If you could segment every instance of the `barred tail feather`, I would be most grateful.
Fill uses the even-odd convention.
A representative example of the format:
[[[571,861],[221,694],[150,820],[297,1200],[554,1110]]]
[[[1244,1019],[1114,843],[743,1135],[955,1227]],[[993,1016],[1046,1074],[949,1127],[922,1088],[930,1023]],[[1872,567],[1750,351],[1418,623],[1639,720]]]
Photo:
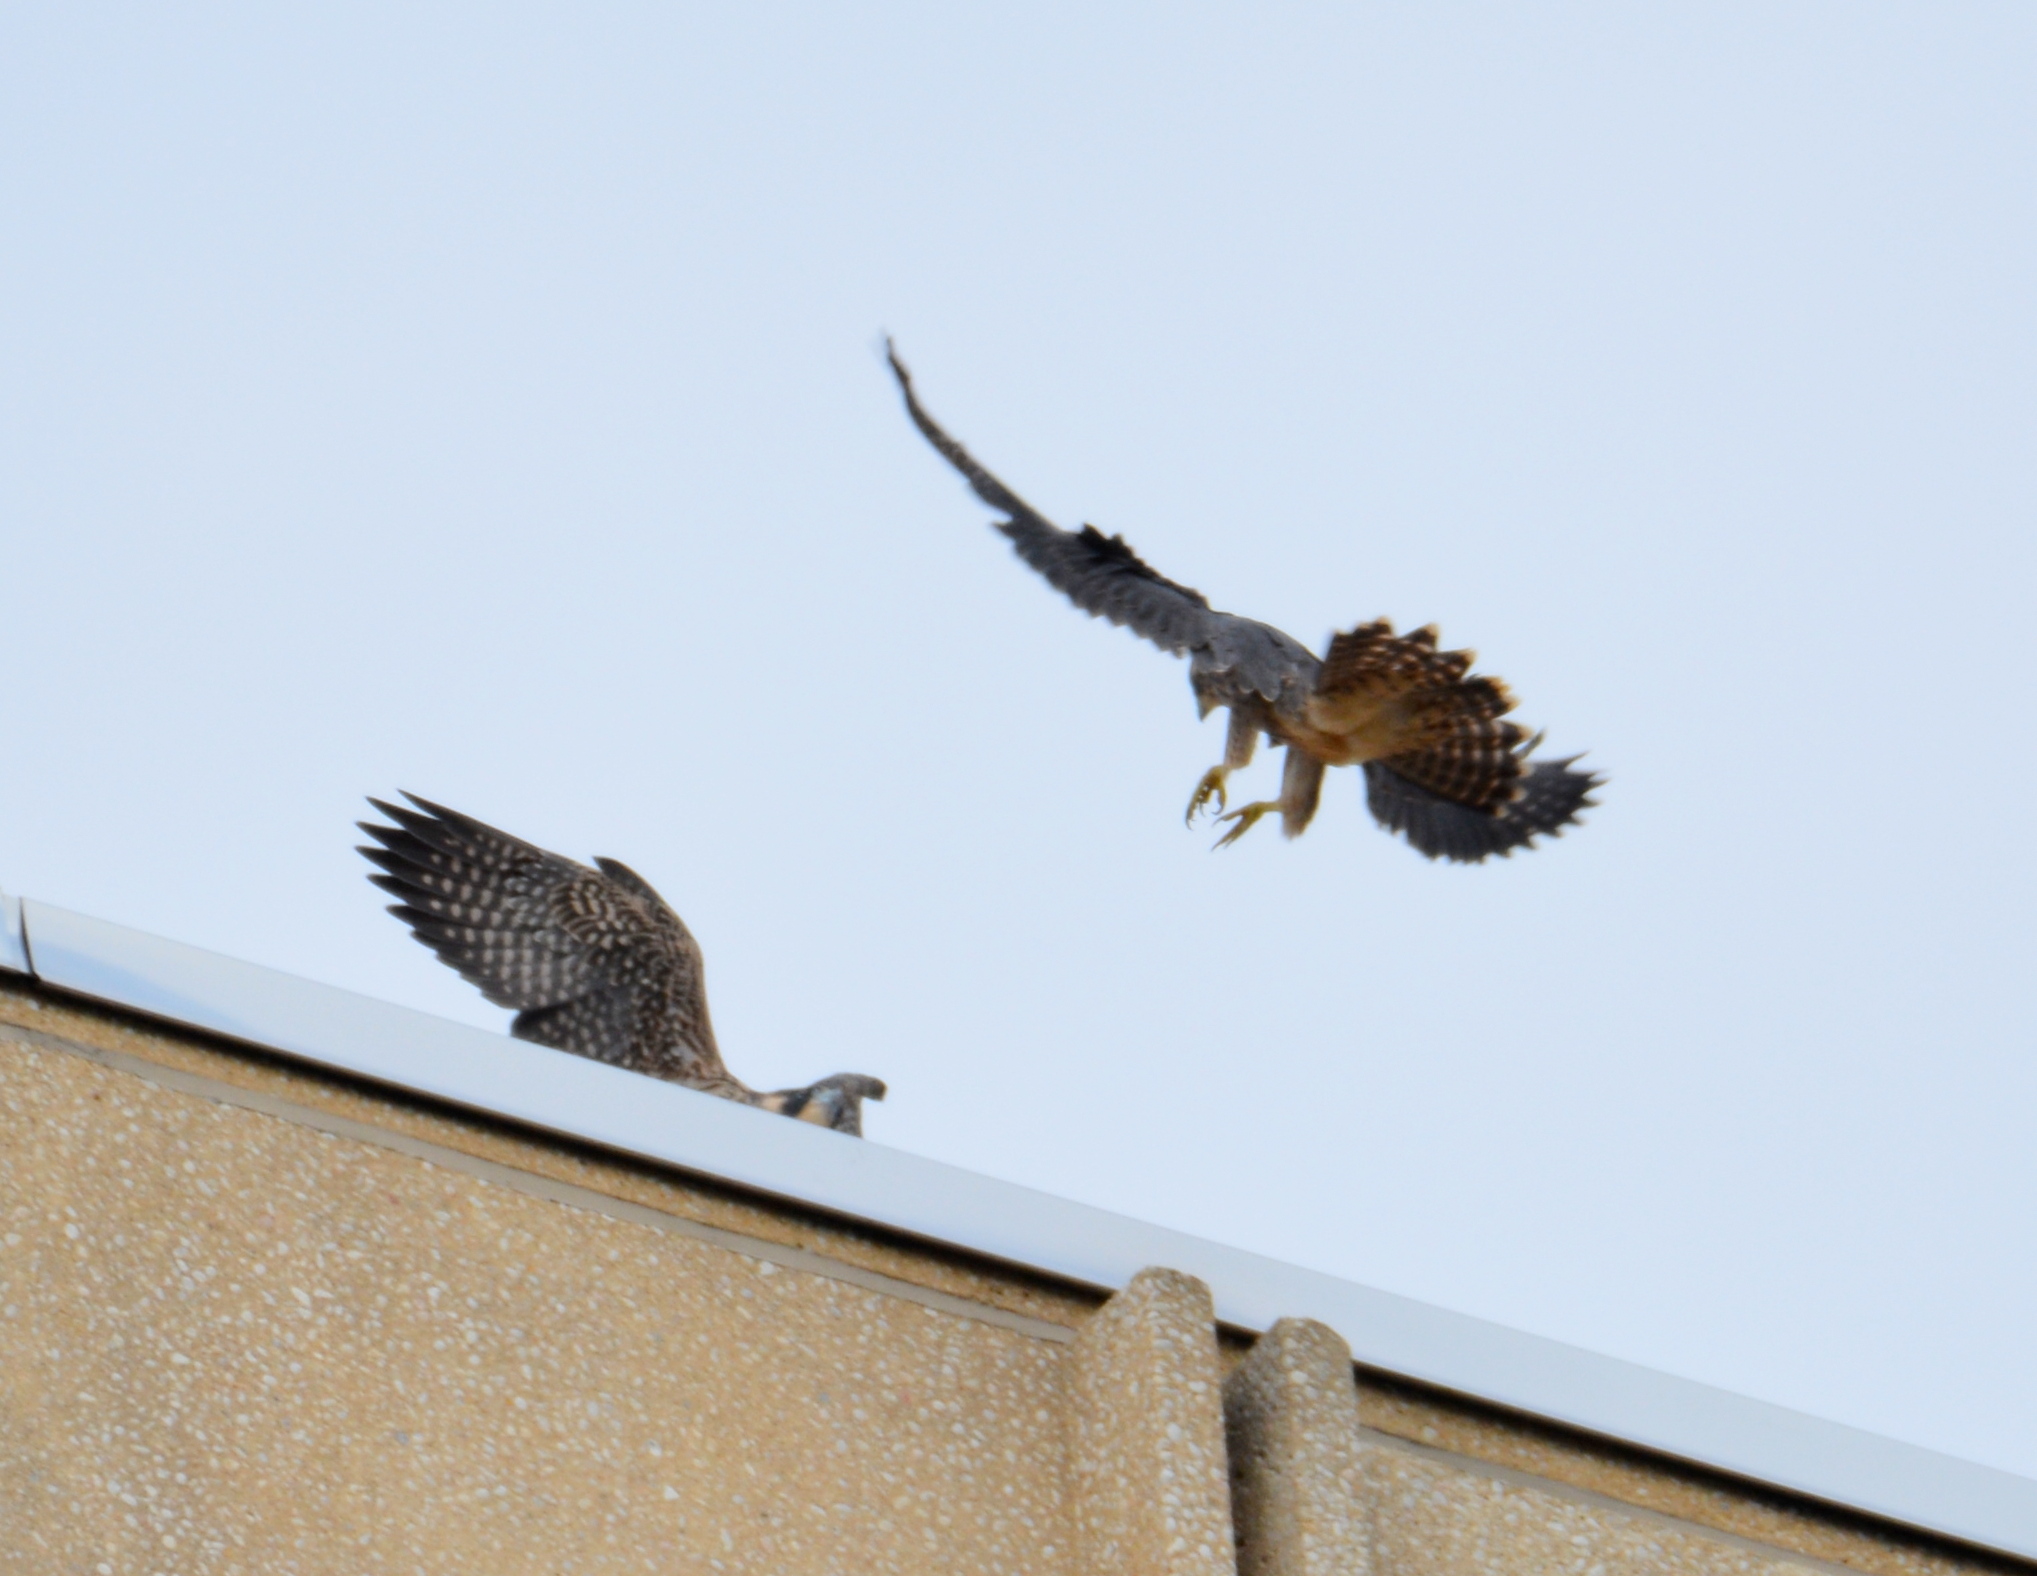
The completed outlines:
[[[1561,835],[1562,828],[1577,821],[1580,810],[1597,802],[1588,796],[1603,780],[1595,773],[1575,770],[1573,758],[1533,762],[1520,782],[1520,795],[1490,811],[1472,809],[1443,798],[1377,761],[1364,764],[1368,807],[1383,827],[1403,834],[1411,845],[1427,857],[1475,864],[1495,854],[1508,857],[1514,849],[1531,845],[1536,835]]]

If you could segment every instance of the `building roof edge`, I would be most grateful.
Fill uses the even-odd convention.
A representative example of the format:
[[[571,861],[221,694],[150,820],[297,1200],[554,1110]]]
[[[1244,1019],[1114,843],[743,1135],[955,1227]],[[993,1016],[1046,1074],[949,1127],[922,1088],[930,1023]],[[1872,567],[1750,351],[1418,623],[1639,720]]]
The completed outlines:
[[[1223,1322],[1259,1332],[1284,1315],[1315,1318],[1337,1329],[1363,1364],[1718,1470],[1991,1549],[2037,1559],[2037,1481],[896,1150],[783,1119],[674,1085],[29,900],[0,899],[0,967],[28,973],[51,987],[398,1088],[1073,1281],[1115,1291],[1146,1265],[1163,1264],[1208,1282]]]

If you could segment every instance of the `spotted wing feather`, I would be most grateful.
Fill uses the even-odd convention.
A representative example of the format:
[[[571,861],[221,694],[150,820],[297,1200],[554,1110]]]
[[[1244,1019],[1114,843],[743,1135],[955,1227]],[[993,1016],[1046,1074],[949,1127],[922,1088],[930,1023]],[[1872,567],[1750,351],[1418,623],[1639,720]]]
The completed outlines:
[[[1433,624],[1397,636],[1389,620],[1381,618],[1333,636],[1317,681],[1318,693],[1328,696],[1365,693],[1381,689],[1402,690],[1417,686],[1440,688],[1466,677],[1475,657],[1468,651],[1438,651],[1438,632]]]
[[[726,1078],[707,1016],[701,950],[678,916],[635,873],[610,860],[593,870],[431,802],[408,796],[415,809],[371,800],[395,825],[360,824],[380,845],[359,850],[383,872],[370,878],[399,901],[390,909],[426,945],[497,1005],[520,1009],[511,1032],[523,1039],[700,1087]]]

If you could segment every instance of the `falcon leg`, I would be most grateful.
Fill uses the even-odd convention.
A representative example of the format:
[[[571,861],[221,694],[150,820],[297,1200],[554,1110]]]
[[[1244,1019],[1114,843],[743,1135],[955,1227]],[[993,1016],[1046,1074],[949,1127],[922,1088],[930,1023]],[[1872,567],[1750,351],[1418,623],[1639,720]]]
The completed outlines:
[[[1277,801],[1262,801],[1249,804],[1219,818],[1238,822],[1214,847],[1221,848],[1234,843],[1267,814],[1278,810],[1282,814],[1284,835],[1289,838],[1297,837],[1308,825],[1317,808],[1325,768],[1322,761],[1291,744],[1286,751],[1281,798]]]
[[[1192,797],[1185,816],[1185,823],[1191,825],[1196,817],[1213,799],[1218,812],[1227,807],[1226,784],[1229,773],[1249,765],[1252,759],[1261,724],[1234,707],[1230,711],[1224,761],[1204,774]]]
[[[1283,835],[1289,839],[1299,836],[1310,823],[1318,807],[1325,768],[1323,761],[1294,745],[1286,750],[1280,806],[1283,819]]]

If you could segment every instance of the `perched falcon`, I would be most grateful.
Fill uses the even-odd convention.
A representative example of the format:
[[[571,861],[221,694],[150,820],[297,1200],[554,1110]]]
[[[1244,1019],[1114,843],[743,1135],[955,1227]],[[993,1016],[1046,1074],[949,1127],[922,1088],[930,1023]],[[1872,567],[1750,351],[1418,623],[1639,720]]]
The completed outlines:
[[[1271,625],[1212,609],[1203,594],[1160,576],[1123,541],[1087,525],[1072,533],[1054,526],[983,467],[932,419],[918,401],[907,369],[888,343],[887,355],[914,424],[983,501],[1007,516],[996,523],[1020,557],[1084,611],[1128,628],[1171,654],[1189,656],[1191,684],[1203,717],[1220,706],[1230,711],[1224,760],[1204,775],[1187,808],[1190,822],[1207,805],[1225,809],[1227,774],[1248,765],[1260,734],[1287,748],[1280,799],[1251,803],[1220,817],[1236,823],[1216,846],[1232,844],[1268,812],[1279,811],[1286,837],[1299,836],[1315,814],[1326,766],[1361,765],[1372,815],[1430,857],[1471,863],[1510,852],[1575,821],[1601,779],[1563,760],[1529,760],[1538,739],[1505,718],[1516,703],[1503,682],[1471,673],[1471,652],[1438,650],[1434,625],[1398,636],[1384,618],[1333,636],[1322,659]]]
[[[616,860],[596,859],[594,870],[534,846],[456,812],[405,793],[415,809],[369,800],[396,825],[357,824],[381,845],[357,850],[382,871],[369,879],[399,900],[389,911],[494,1004],[517,1009],[512,1035],[853,1135],[861,1135],[861,1101],[886,1097],[881,1079],[841,1073],[802,1089],[753,1091],[728,1072],[719,1054],[707,1009],[701,948],[679,917],[642,878]]]

